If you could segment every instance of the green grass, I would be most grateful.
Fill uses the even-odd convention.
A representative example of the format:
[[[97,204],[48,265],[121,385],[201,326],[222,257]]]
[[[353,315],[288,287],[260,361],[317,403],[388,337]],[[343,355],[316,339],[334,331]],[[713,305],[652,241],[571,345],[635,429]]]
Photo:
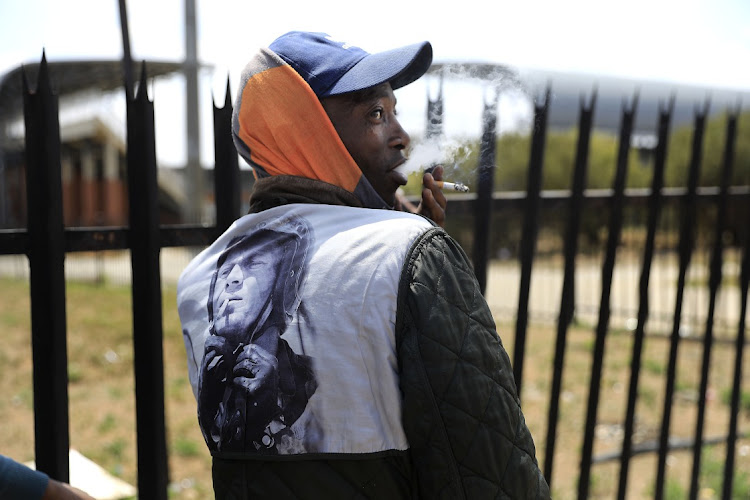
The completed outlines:
[[[193,440],[188,439],[178,438],[174,445],[174,449],[177,454],[181,456],[197,456],[201,453],[202,447],[206,445],[202,442],[197,442]]]
[[[725,469],[724,464],[724,448],[719,449],[715,447],[704,449],[702,454],[700,479],[702,487],[707,489],[707,491],[715,493],[715,498],[719,498],[723,491],[723,486]],[[747,500],[750,496],[750,471],[735,468],[732,489],[732,500]]]
[[[66,302],[69,390],[69,419],[71,446],[112,473],[133,485],[137,484],[131,293],[129,287],[68,282],[66,286]],[[6,341],[0,355],[0,391],[4,396],[0,401],[0,439],[5,454],[22,461],[33,460],[34,428],[30,327],[29,290],[26,281],[0,278],[0,326]],[[175,307],[176,301],[174,288],[164,287],[163,304],[164,365],[168,443],[174,443],[169,456],[170,480],[193,485],[189,488],[170,493],[172,498],[199,499],[211,497],[211,460],[197,425],[196,405],[186,374],[184,346]]]
[[[750,413],[750,391],[741,391],[740,396],[739,403],[740,411],[747,413]],[[721,400],[724,404],[729,406],[731,404],[731,400],[733,389],[728,387],[722,390],[721,395]]]
[[[131,293],[129,287],[68,282],[66,289],[71,446],[132,485],[137,482]],[[211,459],[197,424],[195,400],[187,376],[184,345],[177,315],[175,289],[165,285],[162,299],[163,309],[165,411],[172,500],[212,498]],[[33,459],[34,435],[29,300],[27,282],[0,278],[0,328],[5,342],[0,354],[0,404],[0,438],[4,453],[23,461]],[[566,354],[553,481],[556,500],[575,498],[595,335],[590,326],[569,329]],[[554,344],[555,327],[531,325],[527,341],[523,390],[535,390],[534,398],[525,393],[522,398],[525,417],[534,437],[540,465],[544,463],[544,445]],[[597,421],[610,425],[624,420],[633,338],[628,332],[608,334]],[[648,340],[639,384],[638,425],[652,436],[659,427],[663,403],[664,371],[668,342]],[[716,427],[707,428],[706,437],[726,433],[728,402],[734,358],[733,350],[715,346],[712,364],[712,384],[722,395],[709,409],[708,415]],[[651,498],[653,489],[653,453],[633,459],[630,475],[639,480],[628,498]],[[696,360],[700,359],[700,344],[683,343],[678,368],[677,390],[695,390]],[[617,485],[618,468],[611,462],[592,467],[592,492],[599,498],[611,498]],[[668,471],[667,498],[684,498],[689,485],[689,452],[681,453],[676,466]],[[694,431],[694,401],[675,397],[672,433],[685,438]],[[738,455],[734,488],[736,498],[750,498],[750,457]],[[701,484],[716,489],[709,476],[716,474],[715,463],[724,463],[719,453],[714,458],[707,456]],[[740,432],[750,432],[750,392],[743,390]],[[507,352],[513,353],[513,325],[505,324],[499,326]],[[610,451],[620,446],[620,442],[596,440],[595,454]]]
[[[688,497],[688,488],[683,487],[683,485],[673,479],[667,479],[666,486],[664,493],[664,498],[667,500],[682,500]]]

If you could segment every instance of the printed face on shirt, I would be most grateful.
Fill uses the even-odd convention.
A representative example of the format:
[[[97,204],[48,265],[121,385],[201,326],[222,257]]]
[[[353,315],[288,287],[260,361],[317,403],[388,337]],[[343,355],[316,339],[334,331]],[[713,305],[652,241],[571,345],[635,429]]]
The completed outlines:
[[[321,103],[344,144],[364,175],[381,198],[389,204],[394,205],[396,190],[407,182],[406,176],[395,169],[405,162],[403,152],[410,142],[409,136],[401,126],[396,116],[396,99],[389,83],[385,83],[375,87],[357,92],[324,98]]]
[[[249,342],[251,333],[250,328],[272,307],[272,297],[278,271],[279,257],[272,245],[263,245],[258,248],[242,248],[232,251],[218,270],[212,301],[214,329],[215,333],[235,342]]]

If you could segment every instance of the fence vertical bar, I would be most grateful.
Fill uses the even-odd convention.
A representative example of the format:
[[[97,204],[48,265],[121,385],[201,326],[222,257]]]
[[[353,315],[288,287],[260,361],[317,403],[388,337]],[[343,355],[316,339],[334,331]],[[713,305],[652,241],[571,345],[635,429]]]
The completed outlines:
[[[581,98],[579,117],[579,131],[568,216],[568,224],[565,235],[564,252],[565,265],[557,332],[553,373],[551,383],[550,401],[548,413],[548,425],[545,453],[544,476],[551,487],[559,403],[562,384],[567,331],[574,316],[575,302],[575,262],[578,246],[578,237],[588,165],[589,145],[597,92],[593,92],[588,107]]]
[[[231,131],[232,110],[231,93],[229,78],[227,83],[224,106],[220,109],[213,103],[215,162],[214,173],[214,193],[216,208],[216,227],[218,232],[224,232],[241,214],[241,188],[238,155],[233,143]]]
[[[659,447],[655,488],[655,500],[662,500],[666,479],[666,460],[669,449],[669,434],[678,355],[680,340],[680,328],[684,291],[687,273],[690,263],[694,246],[697,189],[703,148],[703,138],[708,110],[708,102],[702,113],[697,113],[695,118],[691,158],[687,182],[687,192],[681,201],[680,216],[679,267],[672,328],[670,339],[670,349],[666,377],[666,382]]]
[[[735,343],[735,360],[730,409],[730,417],[725,460],[722,499],[730,500],[732,495],[737,435],[738,417],[740,410],[740,399],[742,388],[743,353],[745,346],[745,328],[748,300],[748,285],[750,281],[750,234],[745,232],[744,252],[740,277],[740,311],[737,335]],[[750,213],[750,203],[747,203],[746,213]]]
[[[722,281],[723,245],[723,235],[726,224],[728,195],[729,185],[731,181],[737,120],[737,115],[729,115],[727,123],[720,190],[718,201],[718,210],[710,265],[709,288],[709,307],[706,319],[706,328],[703,341],[703,356],[701,368],[701,380],[699,386],[697,415],[694,441],[693,446],[693,463],[691,476],[690,499],[694,500],[698,497],[701,456],[705,415],[706,393],[708,386],[711,353],[713,341],[713,319],[718,289]]]
[[[630,377],[622,446],[620,457],[620,472],[618,484],[618,500],[625,500],[629,467],[632,450],[632,436],[634,425],[635,410],[638,394],[638,388],[645,329],[649,314],[649,284],[654,252],[656,233],[661,211],[662,193],[668,138],[668,128],[664,127],[664,147],[660,147],[659,154],[655,160],[651,188],[647,205],[647,232],[642,261],[641,272],[639,282],[639,304],[636,327],[633,336],[631,355]],[[674,99],[673,98],[667,111],[671,117]]]
[[[25,73],[23,73],[26,170],[30,276],[32,352],[33,368],[35,455],[36,468],[61,481],[69,481],[69,429],[65,286],[64,265],[65,254],[60,153],[60,132],[58,116],[58,101],[50,86],[46,56],[43,55],[38,74],[36,91],[31,93]]]
[[[589,481],[599,388],[599,379],[601,374],[606,334],[609,325],[611,284],[622,225],[624,206],[624,193],[627,175],[628,155],[639,95],[635,94],[630,108],[623,106],[615,177],[613,183],[613,196],[611,201],[608,238],[605,257],[602,270],[602,281],[600,307],[596,335],[586,420],[578,486],[578,500],[585,500],[588,496]]]
[[[514,375],[517,391],[520,398],[527,324],[528,320],[528,307],[532,266],[534,257],[538,227],[538,213],[542,180],[542,172],[546,134],[548,111],[550,102],[551,86],[547,85],[543,103],[535,102],[534,124],[527,181],[522,238],[520,246],[521,275],[514,347],[514,355],[513,359]]]
[[[146,67],[144,63],[138,90],[133,100],[127,102],[127,149],[129,216],[129,245],[131,249],[133,324],[139,498],[166,500],[168,480],[164,402],[162,308],[159,258],[160,250],[157,173],[154,134],[154,108],[147,95]]]
[[[133,85],[134,84],[131,52],[128,20],[126,0],[118,0],[120,22],[121,26],[121,34],[123,42],[123,76],[126,98],[128,101],[132,99]]]
[[[492,194],[494,190],[494,180],[496,144],[497,96],[494,101],[489,103],[485,102],[483,114],[483,131],[480,148],[477,187],[477,198],[475,206],[475,230],[473,254],[473,266],[482,294],[486,288],[490,223],[492,212]]]

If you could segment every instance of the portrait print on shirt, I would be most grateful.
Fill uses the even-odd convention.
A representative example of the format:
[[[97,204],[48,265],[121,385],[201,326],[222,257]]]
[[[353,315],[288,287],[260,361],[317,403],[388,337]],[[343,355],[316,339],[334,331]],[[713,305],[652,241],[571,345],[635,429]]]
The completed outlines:
[[[208,292],[207,308],[209,327],[200,368],[199,419],[208,447],[214,451],[271,454],[305,451],[299,447],[311,437],[305,435],[313,424],[309,418],[301,418],[317,386],[312,359],[303,352],[296,352],[282,336],[293,319],[304,306],[300,299],[313,238],[309,223],[300,217],[284,217],[266,221],[242,235],[232,239],[218,257]]]

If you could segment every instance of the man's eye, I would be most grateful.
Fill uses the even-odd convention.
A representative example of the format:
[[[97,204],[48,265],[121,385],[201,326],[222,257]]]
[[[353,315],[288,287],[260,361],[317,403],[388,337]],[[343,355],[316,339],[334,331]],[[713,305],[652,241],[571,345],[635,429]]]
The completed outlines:
[[[248,261],[243,263],[241,267],[244,274],[252,271],[262,266],[262,263],[254,261]]]
[[[371,116],[376,119],[381,119],[383,115],[383,110],[381,109],[377,109],[372,111]]]

